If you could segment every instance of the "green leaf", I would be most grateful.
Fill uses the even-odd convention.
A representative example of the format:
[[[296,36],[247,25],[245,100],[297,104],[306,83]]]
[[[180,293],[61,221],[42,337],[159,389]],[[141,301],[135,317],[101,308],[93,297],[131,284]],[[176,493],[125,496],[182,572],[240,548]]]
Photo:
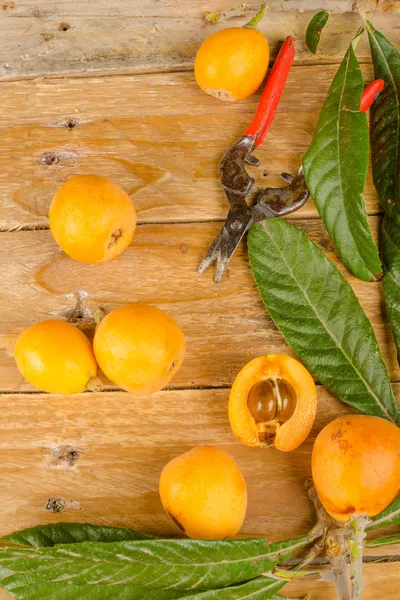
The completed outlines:
[[[321,33],[327,22],[329,18],[329,11],[323,10],[314,15],[307,28],[306,35],[306,44],[309,50],[315,55],[317,52],[320,43]]]
[[[204,590],[228,586],[255,578],[272,570],[275,566],[280,555],[303,547],[314,539],[309,536],[298,539],[275,543],[269,543],[262,539],[222,541],[175,540],[161,539],[107,543],[85,542],[81,544],[59,545],[52,548],[25,549],[21,548],[0,548],[0,582],[3,587],[21,587],[46,582],[58,582],[62,578],[63,583],[72,585],[99,584],[110,586],[126,584],[161,589],[188,590]]]
[[[261,600],[273,598],[277,598],[276,593],[285,586],[287,582],[271,578],[261,577],[252,580],[246,583],[217,590],[210,590],[200,593],[192,594],[185,596],[185,600],[243,600],[241,599]]]
[[[317,127],[310,147],[303,159],[303,167],[308,188],[326,228],[334,242],[339,254],[349,271],[361,279],[367,281],[379,279],[382,271],[378,250],[373,240],[368,221],[363,195],[368,168],[369,150],[369,139],[367,115],[359,110],[364,85],[360,67],[354,52],[354,41],[350,46],[338,70],[321,111]]]
[[[400,217],[398,209],[400,205],[400,55],[396,48],[380,33],[374,29],[371,24],[367,23],[368,32],[374,67],[375,78],[379,78],[385,80],[385,87],[372,106],[370,126],[371,136],[372,169],[374,182],[383,208],[385,212],[382,233],[383,286],[387,311],[392,327],[398,354],[400,354]]]
[[[386,537],[373,540],[370,540],[365,543],[366,547],[371,548],[376,548],[382,546],[389,545],[393,545],[400,544],[400,534],[389,536]]]
[[[400,412],[394,397],[386,367],[382,359],[373,329],[351,287],[333,264],[309,238],[295,227],[282,219],[271,219],[251,228],[248,238],[250,263],[259,291],[272,318],[288,342],[313,375],[340,399],[363,413],[382,417],[400,424]]]
[[[261,577],[243,584],[215,590],[209,590],[204,592],[192,593],[179,592],[167,590],[155,590],[147,588],[137,588],[127,585],[106,586],[102,585],[67,585],[60,583],[41,584],[27,587],[15,587],[11,586],[6,590],[18,600],[173,600],[179,597],[186,600],[265,600],[271,598],[283,599],[275,595],[286,583],[273,578]]]
[[[71,523],[58,523],[54,524],[43,525],[16,532],[0,539],[18,544],[36,547],[52,547],[57,544],[65,544],[80,543],[85,541],[102,542],[115,542],[129,540],[153,539],[153,536],[129,529],[101,526],[94,526],[89,524]]]
[[[166,590],[157,590],[135,587],[123,584],[106,587],[101,585],[72,585],[61,583],[49,583],[18,587],[11,586],[5,586],[6,591],[18,600],[174,600],[182,596],[183,592],[177,592]]]
[[[372,523],[365,529],[368,531],[375,530],[392,525],[396,525],[400,524],[400,494],[388,508],[383,511],[372,519]]]
[[[385,87],[373,104],[371,108],[370,128],[371,132],[371,146],[373,179],[382,205],[385,210],[391,212],[395,205],[400,208],[400,118],[400,55],[397,49],[379,32],[374,29],[371,23],[367,22],[367,27],[374,68],[374,75],[376,79],[384,79]]]
[[[390,216],[386,213],[383,220],[381,239],[381,244],[383,264],[384,269],[383,284],[384,294],[387,312],[392,328],[398,355],[399,363],[400,345],[400,213],[395,209]]]

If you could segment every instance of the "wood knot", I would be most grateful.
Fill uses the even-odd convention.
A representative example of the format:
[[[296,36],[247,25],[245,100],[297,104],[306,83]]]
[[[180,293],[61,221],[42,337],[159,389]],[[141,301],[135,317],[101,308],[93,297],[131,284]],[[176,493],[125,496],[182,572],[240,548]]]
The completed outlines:
[[[65,508],[66,507],[66,503],[64,499],[62,498],[50,498],[47,502],[45,506],[46,509],[53,513],[58,513],[62,512]]]
[[[51,166],[50,165],[56,164],[60,162],[60,160],[57,154],[53,152],[44,152],[39,159],[39,164]]]
[[[47,510],[53,513],[59,513],[67,509],[81,510],[81,506],[79,502],[70,500],[60,497],[51,497],[47,502],[45,506],[46,510]]]
[[[62,445],[51,448],[50,453],[50,457],[45,460],[46,466],[59,468],[69,470],[76,471],[76,464],[81,454],[79,450],[70,445]]]
[[[62,126],[66,127],[67,128],[72,129],[78,125],[80,120],[72,118],[67,118],[69,119],[66,119]]]

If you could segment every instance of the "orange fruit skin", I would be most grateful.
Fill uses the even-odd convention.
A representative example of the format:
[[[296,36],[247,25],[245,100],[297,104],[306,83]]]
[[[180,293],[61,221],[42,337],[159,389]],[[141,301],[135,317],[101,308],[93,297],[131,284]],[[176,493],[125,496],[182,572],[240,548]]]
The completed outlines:
[[[84,391],[90,379],[97,375],[97,366],[90,341],[82,332],[73,325],[59,320],[45,320],[29,327],[21,333],[17,341],[15,349],[15,358],[18,369],[26,380],[44,392],[66,395],[79,393]]]
[[[257,357],[244,366],[235,379],[231,389],[229,400],[229,417],[232,430],[237,439],[246,445],[255,447],[260,446],[255,422],[248,408],[247,401],[250,391],[256,383],[274,377],[282,379],[290,383],[296,394],[297,402],[294,413],[289,420],[282,424],[277,433],[274,444],[275,448],[284,451],[292,451],[302,443],[308,437],[315,419],[317,407],[317,391],[313,379],[308,371],[299,361],[285,354],[277,354]]]
[[[395,499],[400,489],[400,428],[382,418],[357,414],[340,417],[327,425],[318,435],[312,453],[312,472],[315,486],[319,497],[326,511],[335,519],[345,523],[353,514],[373,517],[385,509]]]
[[[245,481],[237,464],[227,453],[213,446],[200,446],[170,461],[164,468],[161,474],[159,489],[161,500],[165,510],[170,517],[185,533],[188,537],[207,540],[217,540],[233,537],[239,532],[245,517],[247,505],[247,490]]]
[[[165,312],[155,307],[144,304],[134,304],[121,307],[108,314],[97,327],[93,344],[96,358],[101,369],[112,382],[121,388],[136,395],[142,395],[151,394],[164,388],[181,366],[184,356],[186,346],[184,336],[178,324]]]
[[[225,101],[240,101],[252,95],[260,86],[267,72],[270,57],[268,41],[262,33],[255,28],[232,27],[216,32],[203,42],[196,55],[194,70],[197,83],[205,92]]]
[[[112,259],[121,254],[131,243],[136,228],[136,214],[132,201],[126,192],[117,184],[104,177],[93,175],[81,175],[72,178],[60,187],[52,201],[49,214],[50,230],[56,242],[65,253],[75,260],[90,264],[101,263]]]

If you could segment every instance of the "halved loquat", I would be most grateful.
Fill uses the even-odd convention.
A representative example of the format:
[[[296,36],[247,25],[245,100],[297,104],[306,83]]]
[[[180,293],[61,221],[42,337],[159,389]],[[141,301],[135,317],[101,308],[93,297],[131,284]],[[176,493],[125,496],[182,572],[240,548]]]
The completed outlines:
[[[75,260],[90,264],[105,262],[118,256],[128,247],[132,240],[136,225],[136,213],[131,199],[121,186],[107,178],[95,175],[81,175],[72,178],[63,185],[54,196],[50,209],[49,218],[51,232],[56,242],[65,253]]]
[[[97,366],[90,341],[83,333],[72,324],[58,320],[45,320],[29,327],[21,333],[17,341],[15,349],[15,358],[18,369],[26,380],[36,387],[46,392],[67,395],[85,391],[90,380],[97,375]]]
[[[283,451],[291,451],[300,445],[308,436],[314,422],[317,408],[317,391],[311,375],[300,362],[286,354],[260,356],[247,364],[238,374],[231,389],[229,401],[229,417],[233,433],[243,443],[249,446],[267,447],[272,446]]]
[[[114,384],[127,391],[138,395],[151,394],[164,388],[179,369],[183,360],[186,346],[184,336],[178,324],[165,312],[153,306],[138,303],[121,307],[108,314],[97,327],[93,342],[95,355],[100,367],[105,374]]]
[[[400,429],[395,424],[378,417],[355,414],[351,414],[339,418],[329,423],[318,435],[313,448],[312,457],[312,473],[315,487],[322,504],[327,512],[337,521],[346,522],[354,515],[365,515],[371,518],[386,509],[400,492]]]

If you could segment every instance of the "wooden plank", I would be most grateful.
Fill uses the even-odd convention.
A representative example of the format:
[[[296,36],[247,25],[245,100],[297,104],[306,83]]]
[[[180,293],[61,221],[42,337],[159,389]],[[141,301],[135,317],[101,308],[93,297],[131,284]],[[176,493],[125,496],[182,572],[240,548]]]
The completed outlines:
[[[380,563],[378,564],[368,564],[364,565],[365,589],[363,593],[363,600],[375,600],[379,598],[387,600],[398,600],[399,596],[400,576],[398,565],[389,563],[385,564]],[[313,600],[337,600],[336,592],[331,584],[309,581],[305,581],[301,583],[291,584],[284,588],[283,594],[288,594],[291,598],[298,597],[304,597],[308,592]]]
[[[227,417],[228,390],[199,390],[167,391],[148,397],[138,399],[120,392],[85,394],[67,398],[40,394],[3,395],[0,446],[0,475],[7,483],[0,492],[3,519],[0,530],[2,536],[18,529],[53,522],[83,522],[134,528],[157,535],[172,536],[180,535],[180,531],[164,512],[158,494],[159,475],[164,465],[174,457],[197,445],[206,444],[217,445],[231,454],[239,464],[247,483],[249,498],[247,515],[240,536],[265,536],[274,541],[304,534],[315,524],[315,515],[304,488],[304,481],[310,474],[310,455],[317,432],[333,419],[350,411],[320,387],[317,418],[310,437],[300,448],[290,453],[245,447],[233,438]],[[374,556],[398,556],[400,547],[394,546],[365,553]],[[49,508],[55,499],[62,508],[61,512],[52,512]],[[396,393],[400,394],[400,385],[395,384]]]
[[[102,305],[109,309],[131,302],[148,302],[163,308],[177,320],[187,337],[188,347],[184,363],[172,382],[173,387],[228,386],[242,366],[255,356],[267,353],[291,352],[267,314],[255,287],[243,244],[236,254],[220,285],[213,284],[214,269],[210,268],[203,276],[198,275],[197,268],[207,249],[220,227],[219,223],[147,225],[140,226],[130,248],[119,258],[111,262],[95,266],[74,262],[59,251],[49,231],[26,231],[1,234],[2,258],[0,265],[2,316],[0,324],[0,375],[1,389],[5,391],[18,391],[32,389],[23,383],[14,363],[13,349],[17,335],[29,324],[52,316],[60,316],[75,305],[74,294],[78,289],[85,292],[85,306],[91,311]],[[388,322],[383,312],[381,283],[364,283],[348,275],[336,256],[320,220],[302,220],[295,222],[312,237],[336,263],[351,283],[374,327],[392,378],[400,380],[400,373]],[[379,217],[371,217],[370,222],[375,234],[378,230]]]
[[[298,449],[291,453],[249,448],[237,442],[232,436],[227,417],[227,390],[190,390],[162,392],[153,396],[137,399],[123,393],[83,394],[68,398],[39,394],[2,395],[2,418],[0,424],[0,475],[7,485],[2,487],[0,495],[2,509],[1,536],[22,528],[53,522],[84,522],[135,528],[158,535],[179,535],[179,530],[164,513],[158,495],[158,481],[161,470],[168,460],[198,444],[215,444],[229,452],[237,461],[247,481],[249,496],[248,512],[241,536],[264,536],[277,540],[306,533],[314,523],[314,514],[304,489],[304,480],[310,475],[310,452],[317,432],[334,418],[349,410],[320,387],[317,419],[309,439]],[[53,498],[66,505],[61,512],[55,513],[45,508]],[[397,555],[400,549],[394,547],[372,552],[374,556]],[[391,564],[391,571],[385,571],[386,586],[396,581],[396,569]],[[313,586],[317,598],[335,597],[317,595],[328,590],[326,586]],[[373,587],[378,581],[368,576],[371,565],[366,565],[367,580]],[[395,384],[396,395],[400,395],[400,385]],[[9,597],[4,593],[0,593],[0,599]]]
[[[0,475],[7,483],[0,492],[3,519],[0,528],[0,536],[17,529],[50,522],[67,521],[88,522],[134,528],[158,535],[179,535],[179,529],[164,514],[158,494],[158,479],[163,466],[172,458],[200,444],[212,444],[223,448],[236,459],[246,479],[249,493],[248,512],[241,536],[267,536],[273,540],[284,539],[306,533],[315,522],[315,515],[304,488],[304,480],[310,476],[310,455],[315,437],[322,427],[338,416],[348,413],[349,409],[320,387],[317,419],[310,437],[301,447],[290,453],[246,447],[232,436],[227,415],[228,390],[184,390],[164,391],[150,397],[136,398],[122,392],[88,393],[66,398],[42,394],[2,395],[2,419],[0,425]],[[61,498],[69,502],[59,514],[45,508],[50,498]],[[373,556],[399,553],[400,547],[389,547],[379,551],[374,549]],[[400,393],[400,384],[395,384],[396,395]]]
[[[227,201],[219,182],[219,162],[226,149],[239,138],[255,111],[259,95],[243,103],[230,104],[222,103],[201,92],[190,73],[96,78],[24,81],[1,84],[2,106],[0,117],[2,144],[0,151],[0,228],[5,229],[46,225],[49,204],[57,188],[73,175],[84,173],[101,173],[118,181],[132,196],[141,222],[190,221],[197,220],[224,219],[227,211]],[[283,171],[295,173],[310,143],[319,113],[337,66],[294,68],[289,77],[274,123],[266,141],[257,153],[263,166],[252,171],[260,187],[282,185],[278,175]],[[369,214],[380,210],[370,174],[365,194]],[[311,200],[299,214],[305,217],[316,216],[316,210]],[[366,81],[372,78],[371,67],[365,67]]]
[[[104,72],[139,72],[184,69],[191,69],[196,52],[202,41],[217,29],[205,22],[204,11],[228,10],[232,8],[231,0],[192,2],[188,0],[161,0],[157,2],[150,0],[119,0],[118,5],[101,0],[89,0],[83,4],[77,0],[51,0],[39,4],[34,0],[3,0],[0,6],[0,77],[5,79],[54,74]],[[298,63],[336,61],[343,56],[346,47],[362,22],[356,11],[366,9],[375,26],[389,36],[396,45],[400,42],[398,2],[377,0],[373,2],[366,0],[355,2],[348,0],[292,0],[285,2],[270,0],[268,14],[259,26],[270,42],[273,57],[285,35],[294,35],[296,42]],[[324,32],[319,59],[315,59],[305,46],[304,40],[306,28],[313,14],[324,6],[336,13]],[[228,21],[217,28],[246,23],[259,3],[253,3],[243,17]],[[358,49],[361,60],[369,60],[368,41],[364,37]],[[377,5],[394,6],[390,13],[381,10]]]

